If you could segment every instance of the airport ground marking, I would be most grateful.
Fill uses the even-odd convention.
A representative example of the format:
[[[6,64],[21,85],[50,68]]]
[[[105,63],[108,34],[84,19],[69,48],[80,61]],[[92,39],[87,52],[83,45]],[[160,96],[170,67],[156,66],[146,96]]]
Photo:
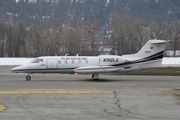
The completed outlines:
[[[91,89],[22,89],[18,90],[0,90],[0,95],[5,94],[13,94],[11,95],[16,94],[110,94],[114,92],[114,91],[119,92],[133,93],[138,92],[138,93],[141,92],[157,92],[157,90],[151,91],[153,90],[137,90],[137,91],[132,89],[122,90],[117,90],[119,89],[113,90],[107,90]]]
[[[21,90],[12,90],[0,91],[0,94],[94,94],[92,93],[97,94],[101,94],[101,93],[105,94],[109,94],[115,92],[112,90],[105,90],[89,89],[23,89]]]
[[[1,104],[0,105],[0,112],[2,112],[5,108],[5,106]]]
[[[168,93],[179,98],[180,98],[180,93],[175,90],[177,89],[164,88],[160,88],[160,90]]]

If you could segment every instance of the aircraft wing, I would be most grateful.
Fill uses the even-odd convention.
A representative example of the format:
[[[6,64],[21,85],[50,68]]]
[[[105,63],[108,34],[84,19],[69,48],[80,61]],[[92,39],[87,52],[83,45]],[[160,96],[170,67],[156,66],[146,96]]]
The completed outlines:
[[[93,73],[108,72],[113,72],[122,70],[125,68],[121,68],[113,66],[90,66],[86,67],[81,67],[74,69],[74,72],[83,73]]]

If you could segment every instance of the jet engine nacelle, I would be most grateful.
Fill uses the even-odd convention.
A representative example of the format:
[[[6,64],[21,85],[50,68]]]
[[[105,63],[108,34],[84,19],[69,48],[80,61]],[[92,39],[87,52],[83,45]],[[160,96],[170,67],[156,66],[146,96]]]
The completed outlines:
[[[109,55],[99,55],[101,56],[97,56],[99,57],[99,61],[100,65],[112,65],[126,63],[127,62],[127,58],[126,60],[125,58],[121,56]]]

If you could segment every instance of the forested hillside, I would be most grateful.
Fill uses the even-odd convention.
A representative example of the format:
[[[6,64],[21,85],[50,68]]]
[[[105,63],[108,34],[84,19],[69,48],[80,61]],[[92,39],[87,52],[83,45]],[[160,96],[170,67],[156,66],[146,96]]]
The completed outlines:
[[[108,46],[112,47],[112,54],[120,54],[118,55],[137,52],[144,44],[149,39],[170,39],[176,41],[167,47],[167,49],[175,50],[179,49],[180,29],[179,25],[180,11],[180,0],[0,0],[0,36],[1,40],[0,49],[0,56],[14,57],[17,56],[28,56],[55,55],[63,55],[67,53],[74,55],[78,53],[82,55],[97,55],[101,53],[96,52],[100,46]]]
[[[95,17],[100,21],[101,25],[107,23],[109,20],[110,15],[114,12],[117,12],[121,14],[126,14],[136,17],[141,17],[145,19],[157,20],[162,23],[163,22],[169,22],[180,18],[180,1],[178,0],[1,0],[0,3],[1,10],[0,11],[0,15],[4,17],[7,16],[7,12],[14,14],[17,14],[20,19],[27,20],[31,18],[46,17],[63,19],[63,18],[68,16],[69,17],[74,18],[77,16],[81,16],[86,20],[93,18],[91,17]]]

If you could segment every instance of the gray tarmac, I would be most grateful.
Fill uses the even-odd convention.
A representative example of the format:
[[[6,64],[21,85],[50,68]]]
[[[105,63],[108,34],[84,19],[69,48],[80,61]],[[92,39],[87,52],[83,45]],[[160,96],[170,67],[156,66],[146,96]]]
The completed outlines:
[[[31,81],[26,81],[24,75],[9,73],[5,69],[3,70],[7,72],[0,72],[0,119],[3,120],[50,120],[48,119],[57,120],[125,120],[137,120],[141,119],[146,120],[180,120],[180,100],[179,96],[170,91],[175,88],[180,88],[180,81],[179,76],[135,76],[113,75],[100,75],[100,80],[96,81],[92,80],[90,75],[56,74],[35,74],[31,75],[32,79]]]

